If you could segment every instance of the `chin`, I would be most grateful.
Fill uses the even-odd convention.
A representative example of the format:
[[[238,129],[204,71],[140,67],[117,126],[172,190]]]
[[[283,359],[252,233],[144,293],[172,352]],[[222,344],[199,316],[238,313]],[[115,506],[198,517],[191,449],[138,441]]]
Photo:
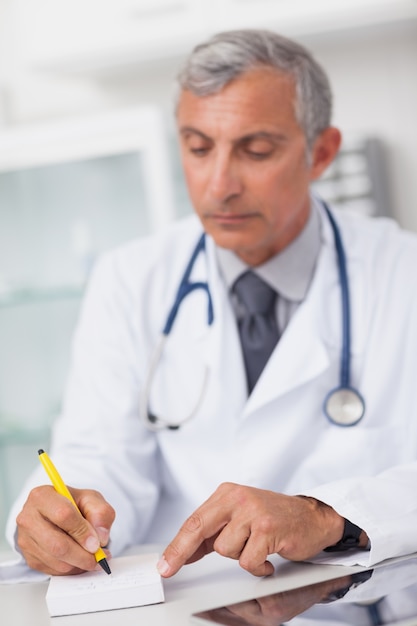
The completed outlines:
[[[233,251],[238,254],[239,250],[243,250],[247,248],[247,242],[242,241],[242,239],[235,236],[230,233],[215,233],[211,232],[207,234],[209,234],[213,239],[218,247]]]
[[[254,229],[242,228],[238,228],[233,225],[223,225],[220,227],[214,227],[210,224],[205,223],[204,226],[206,233],[210,235],[218,246],[226,249],[235,250],[256,247],[256,241],[254,241]]]

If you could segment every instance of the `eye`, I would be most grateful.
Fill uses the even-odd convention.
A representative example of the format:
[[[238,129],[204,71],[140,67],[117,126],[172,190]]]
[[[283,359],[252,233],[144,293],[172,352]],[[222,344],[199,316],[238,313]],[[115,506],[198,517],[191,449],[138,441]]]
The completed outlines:
[[[268,141],[262,140],[256,139],[258,140],[251,140],[244,144],[243,149],[244,147],[245,154],[254,160],[264,160],[268,158],[272,155],[274,151],[274,146]]]
[[[246,152],[250,157],[251,158],[255,160],[262,160],[266,159],[272,154],[272,150],[264,151],[247,150]]]
[[[198,157],[202,157],[206,155],[209,151],[209,148],[207,147],[189,147],[189,151],[195,156]]]
[[[212,147],[212,141],[201,133],[189,128],[183,128],[180,133],[180,140],[181,148],[185,156],[186,154],[200,158],[206,156]]]

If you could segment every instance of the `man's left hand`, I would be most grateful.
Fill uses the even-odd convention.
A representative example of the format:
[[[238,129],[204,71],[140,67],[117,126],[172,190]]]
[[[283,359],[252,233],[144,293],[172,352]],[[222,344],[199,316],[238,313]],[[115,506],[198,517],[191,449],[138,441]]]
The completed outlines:
[[[187,519],[174,539],[167,547],[158,565],[159,572],[164,577],[169,577],[175,574],[184,564],[193,562],[214,551],[221,555],[238,560],[242,568],[257,576],[271,575],[274,570],[272,563],[268,560],[268,555],[276,553],[289,560],[299,561],[311,558],[327,547],[335,544],[341,539],[344,528],[344,519],[329,506],[313,498],[301,496],[291,496],[231,483],[222,483],[207,501]]]

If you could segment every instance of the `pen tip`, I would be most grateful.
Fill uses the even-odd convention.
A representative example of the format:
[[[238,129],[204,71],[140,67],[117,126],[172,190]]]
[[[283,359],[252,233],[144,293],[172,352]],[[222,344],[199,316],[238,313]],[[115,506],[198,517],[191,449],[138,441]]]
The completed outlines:
[[[106,559],[104,558],[100,560],[99,563],[103,570],[109,575],[111,574],[111,570]]]
[[[44,453],[44,450],[43,449],[39,449],[38,451],[38,455],[40,455]]]

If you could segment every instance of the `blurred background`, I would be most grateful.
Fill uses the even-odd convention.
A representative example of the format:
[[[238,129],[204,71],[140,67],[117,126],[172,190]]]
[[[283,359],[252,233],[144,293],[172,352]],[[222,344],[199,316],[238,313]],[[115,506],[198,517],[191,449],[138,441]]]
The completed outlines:
[[[0,550],[5,548],[3,534],[8,509],[28,472],[37,464],[37,447],[48,447],[49,427],[59,411],[68,366],[71,338],[85,284],[97,254],[130,238],[158,230],[191,210],[179,164],[173,115],[174,83],[179,64],[194,45],[216,31],[244,27],[269,27],[306,45],[327,70],[334,88],[335,106],[334,123],[344,131],[344,142],[339,158],[317,186],[320,193],[333,204],[373,215],[389,215],[405,228],[417,232],[417,0],[200,0],[0,0]]]

